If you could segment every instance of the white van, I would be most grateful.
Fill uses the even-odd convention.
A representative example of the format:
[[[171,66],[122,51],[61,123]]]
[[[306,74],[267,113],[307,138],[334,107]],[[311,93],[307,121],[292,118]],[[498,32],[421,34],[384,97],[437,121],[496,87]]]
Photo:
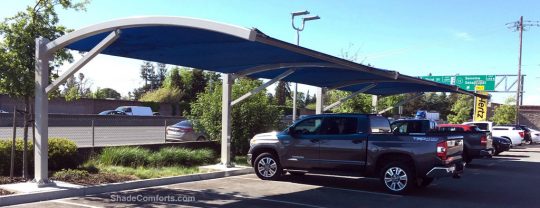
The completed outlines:
[[[153,113],[151,108],[150,107],[142,106],[121,106],[117,108],[116,107],[116,111],[120,111],[125,113],[126,115],[143,116],[153,116]]]

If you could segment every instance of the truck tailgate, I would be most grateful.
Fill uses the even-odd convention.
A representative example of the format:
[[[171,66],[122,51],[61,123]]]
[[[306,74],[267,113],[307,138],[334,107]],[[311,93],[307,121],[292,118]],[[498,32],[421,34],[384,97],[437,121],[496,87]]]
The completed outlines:
[[[463,135],[448,135],[446,141],[448,150],[447,151],[447,157],[449,158],[449,162],[450,161],[457,159],[461,159],[461,157],[463,150],[464,145],[463,141],[464,137]]]

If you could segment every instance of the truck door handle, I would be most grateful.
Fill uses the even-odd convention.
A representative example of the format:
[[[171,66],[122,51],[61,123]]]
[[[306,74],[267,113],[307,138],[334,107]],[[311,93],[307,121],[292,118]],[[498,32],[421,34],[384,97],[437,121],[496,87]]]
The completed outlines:
[[[319,139],[312,139],[310,140],[312,143],[316,143],[320,141]]]
[[[360,139],[355,139],[351,141],[353,142],[352,143],[356,144],[361,143],[364,141]]]

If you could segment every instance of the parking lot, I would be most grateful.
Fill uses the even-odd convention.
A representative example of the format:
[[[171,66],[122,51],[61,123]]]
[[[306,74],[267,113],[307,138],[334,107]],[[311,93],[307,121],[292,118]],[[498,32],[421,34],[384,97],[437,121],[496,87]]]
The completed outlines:
[[[132,206],[160,207],[175,206],[215,207],[219,206],[232,207],[386,207],[425,207],[429,206],[446,207],[535,207],[540,203],[540,199],[536,196],[540,182],[540,144],[526,147],[518,147],[491,159],[483,159],[475,160],[468,167],[464,176],[460,179],[447,178],[435,181],[432,185],[423,190],[419,190],[404,196],[387,194],[378,180],[361,178],[324,176],[320,175],[293,176],[287,175],[280,181],[261,181],[253,174],[201,181],[176,184],[166,186],[72,198],[20,205],[14,207],[89,207]]]

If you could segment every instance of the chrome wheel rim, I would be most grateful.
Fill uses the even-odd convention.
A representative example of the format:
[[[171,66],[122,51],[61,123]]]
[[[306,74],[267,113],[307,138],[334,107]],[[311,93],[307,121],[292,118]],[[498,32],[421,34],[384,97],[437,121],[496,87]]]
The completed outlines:
[[[277,164],[272,158],[268,157],[264,157],[258,162],[257,167],[259,174],[266,178],[268,178],[272,177],[276,174],[277,170]]]
[[[385,172],[384,177],[384,182],[385,184],[390,190],[395,191],[400,191],[404,189],[407,185],[408,180],[406,172],[402,169],[398,167],[391,167]]]

